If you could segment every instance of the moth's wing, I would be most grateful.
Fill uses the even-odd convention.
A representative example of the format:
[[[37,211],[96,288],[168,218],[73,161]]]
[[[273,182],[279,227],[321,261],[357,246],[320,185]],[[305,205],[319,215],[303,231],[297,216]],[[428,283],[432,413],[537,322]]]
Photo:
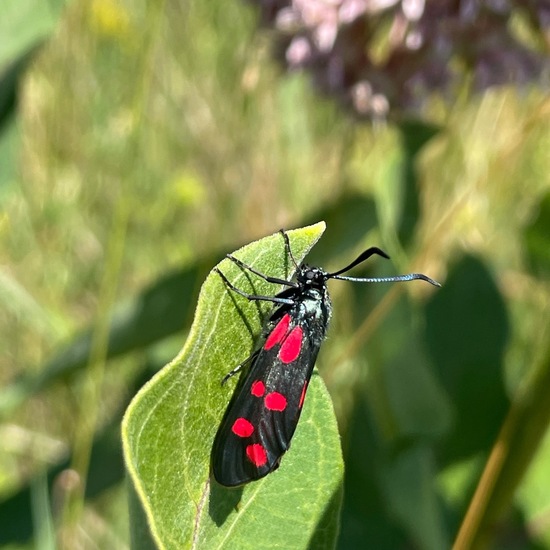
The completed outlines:
[[[310,339],[308,333],[299,325],[293,326],[291,320],[287,331],[273,347],[260,349],[251,364],[249,370],[230,403],[215,439],[212,455],[212,466],[215,479],[223,486],[237,486],[263,477],[278,467],[280,459],[288,448],[299,419],[307,387],[319,349],[319,343]]]

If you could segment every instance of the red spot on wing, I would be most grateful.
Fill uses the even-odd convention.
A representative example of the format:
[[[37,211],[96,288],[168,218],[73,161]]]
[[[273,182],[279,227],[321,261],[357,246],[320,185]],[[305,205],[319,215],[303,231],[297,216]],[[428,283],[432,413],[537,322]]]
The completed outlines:
[[[282,411],[286,408],[287,404],[287,400],[284,395],[277,392],[272,392],[267,394],[264,401],[266,408],[270,410]]]
[[[271,349],[274,346],[282,341],[288,330],[290,322],[290,316],[287,314],[285,314],[271,332],[268,337],[264,345],[264,349],[267,350]]]
[[[251,444],[246,447],[246,454],[248,458],[256,467],[260,467],[266,464],[267,460],[267,454],[265,448],[260,444]]]
[[[261,397],[264,395],[265,391],[265,385],[261,380],[258,380],[254,381],[251,387],[251,394],[257,397]]]
[[[301,394],[298,406],[299,409],[302,408],[306,393],[308,385],[308,381],[307,380],[304,384]]]
[[[248,437],[254,432],[254,427],[249,421],[241,417],[236,419],[232,427],[233,433],[238,436],[243,438]]]
[[[299,355],[301,350],[303,333],[301,326],[295,326],[284,341],[278,355],[281,361],[286,364],[293,362]]]

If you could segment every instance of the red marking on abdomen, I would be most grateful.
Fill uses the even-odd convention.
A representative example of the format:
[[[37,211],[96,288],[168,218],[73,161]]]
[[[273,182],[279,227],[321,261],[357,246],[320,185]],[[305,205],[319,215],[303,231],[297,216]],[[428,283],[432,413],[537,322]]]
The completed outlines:
[[[296,326],[284,341],[278,355],[281,361],[286,364],[293,362],[299,355],[301,350],[303,333],[301,326]]]
[[[260,467],[266,464],[267,460],[267,454],[265,448],[260,444],[254,444],[246,446],[246,454],[248,458],[256,467]]]
[[[264,345],[264,349],[267,350],[271,349],[273,346],[281,342],[288,331],[288,327],[290,323],[290,316],[287,314],[285,314],[269,335]]]
[[[284,395],[277,392],[271,392],[266,396],[264,401],[265,405],[269,410],[282,411],[286,408],[287,404],[287,400]]]
[[[238,436],[243,438],[248,437],[254,432],[254,427],[249,421],[241,417],[236,419],[232,427],[233,433]]]
[[[308,381],[307,380],[304,384],[301,394],[298,406],[298,408],[301,408],[303,404],[305,397],[308,385]]]
[[[261,380],[258,380],[254,381],[251,387],[251,394],[257,397],[261,397],[264,395],[265,391],[265,385]]]

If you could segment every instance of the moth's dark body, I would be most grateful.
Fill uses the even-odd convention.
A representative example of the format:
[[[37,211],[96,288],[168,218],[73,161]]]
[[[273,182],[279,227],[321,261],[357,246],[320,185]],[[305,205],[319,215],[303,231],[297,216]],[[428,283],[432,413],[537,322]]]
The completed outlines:
[[[281,346],[276,345],[267,351],[261,345],[250,358],[250,367],[236,391],[224,417],[216,437],[213,449],[213,473],[217,481],[226,486],[234,486],[263,477],[278,467],[281,457],[288,449],[302,410],[300,401],[303,389],[311,376],[321,344],[325,337],[332,310],[331,303],[326,284],[325,272],[320,269],[301,265],[296,277],[297,287],[286,288],[275,297],[293,300],[293,305],[283,304],[273,311],[267,321],[260,340],[262,345],[284,315],[290,315],[289,333],[295,326],[300,326],[304,332],[299,357],[291,364],[284,364],[277,356]],[[240,417],[250,418],[256,428],[253,441],[262,445],[267,451],[267,463],[259,468],[244,458],[244,444],[230,431],[234,423]],[[284,411],[265,415],[260,401],[250,398],[250,388],[256,380],[263,380],[267,391],[284,392],[288,403]]]
[[[375,246],[367,249],[345,268],[329,274],[320,268],[297,264],[292,252],[287,234],[281,230],[287,253],[296,268],[295,282],[265,275],[230,255],[229,259],[242,268],[269,282],[286,286],[285,290],[274,296],[250,295],[237,288],[218,270],[219,275],[231,290],[250,300],[270,301],[276,305],[266,322],[258,348],[244,364],[249,363],[249,368],[232,398],[215,439],[212,454],[212,465],[214,477],[220,484],[231,487],[261,478],[277,468],[282,457],[288,448],[299,419],[307,388],[320,347],[325,337],[331,315],[332,308],[327,288],[327,280],[334,279],[361,282],[389,282],[422,279],[436,286],[440,285],[423,274],[416,273],[382,278],[356,278],[341,275],[375,254],[388,258],[384,252]],[[240,369],[241,365],[226,375],[224,381]]]

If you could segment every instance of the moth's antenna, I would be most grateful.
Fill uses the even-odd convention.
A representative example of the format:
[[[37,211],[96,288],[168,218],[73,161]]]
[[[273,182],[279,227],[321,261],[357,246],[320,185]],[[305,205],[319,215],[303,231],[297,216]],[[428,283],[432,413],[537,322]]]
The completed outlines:
[[[352,262],[347,266],[337,271],[327,275],[327,280],[328,278],[357,282],[366,282],[370,283],[387,282],[398,282],[409,281],[418,279],[423,280],[437,287],[441,286],[438,282],[420,273],[414,273],[389,277],[362,278],[343,276],[340,275],[348,271],[357,265],[365,261],[373,255],[376,254],[389,260],[389,256],[384,251],[377,247],[370,247],[362,253]]]
[[[420,273],[412,273],[408,274],[389,277],[359,278],[344,276],[337,276],[329,277],[335,279],[356,282],[366,282],[370,283],[389,282],[401,282],[415,280],[423,280],[437,287],[441,287],[441,284],[425,275]]]
[[[371,247],[362,253],[352,262],[347,266],[335,272],[328,274],[327,278],[339,278],[337,276],[351,269],[357,265],[365,261],[370,257],[375,254],[383,257],[389,259],[388,255],[378,247]]]
[[[291,259],[297,271],[299,268],[299,266],[296,260],[293,255],[288,236],[284,229],[280,229],[279,231],[282,235],[284,239],[285,243],[285,246],[289,256]]]

